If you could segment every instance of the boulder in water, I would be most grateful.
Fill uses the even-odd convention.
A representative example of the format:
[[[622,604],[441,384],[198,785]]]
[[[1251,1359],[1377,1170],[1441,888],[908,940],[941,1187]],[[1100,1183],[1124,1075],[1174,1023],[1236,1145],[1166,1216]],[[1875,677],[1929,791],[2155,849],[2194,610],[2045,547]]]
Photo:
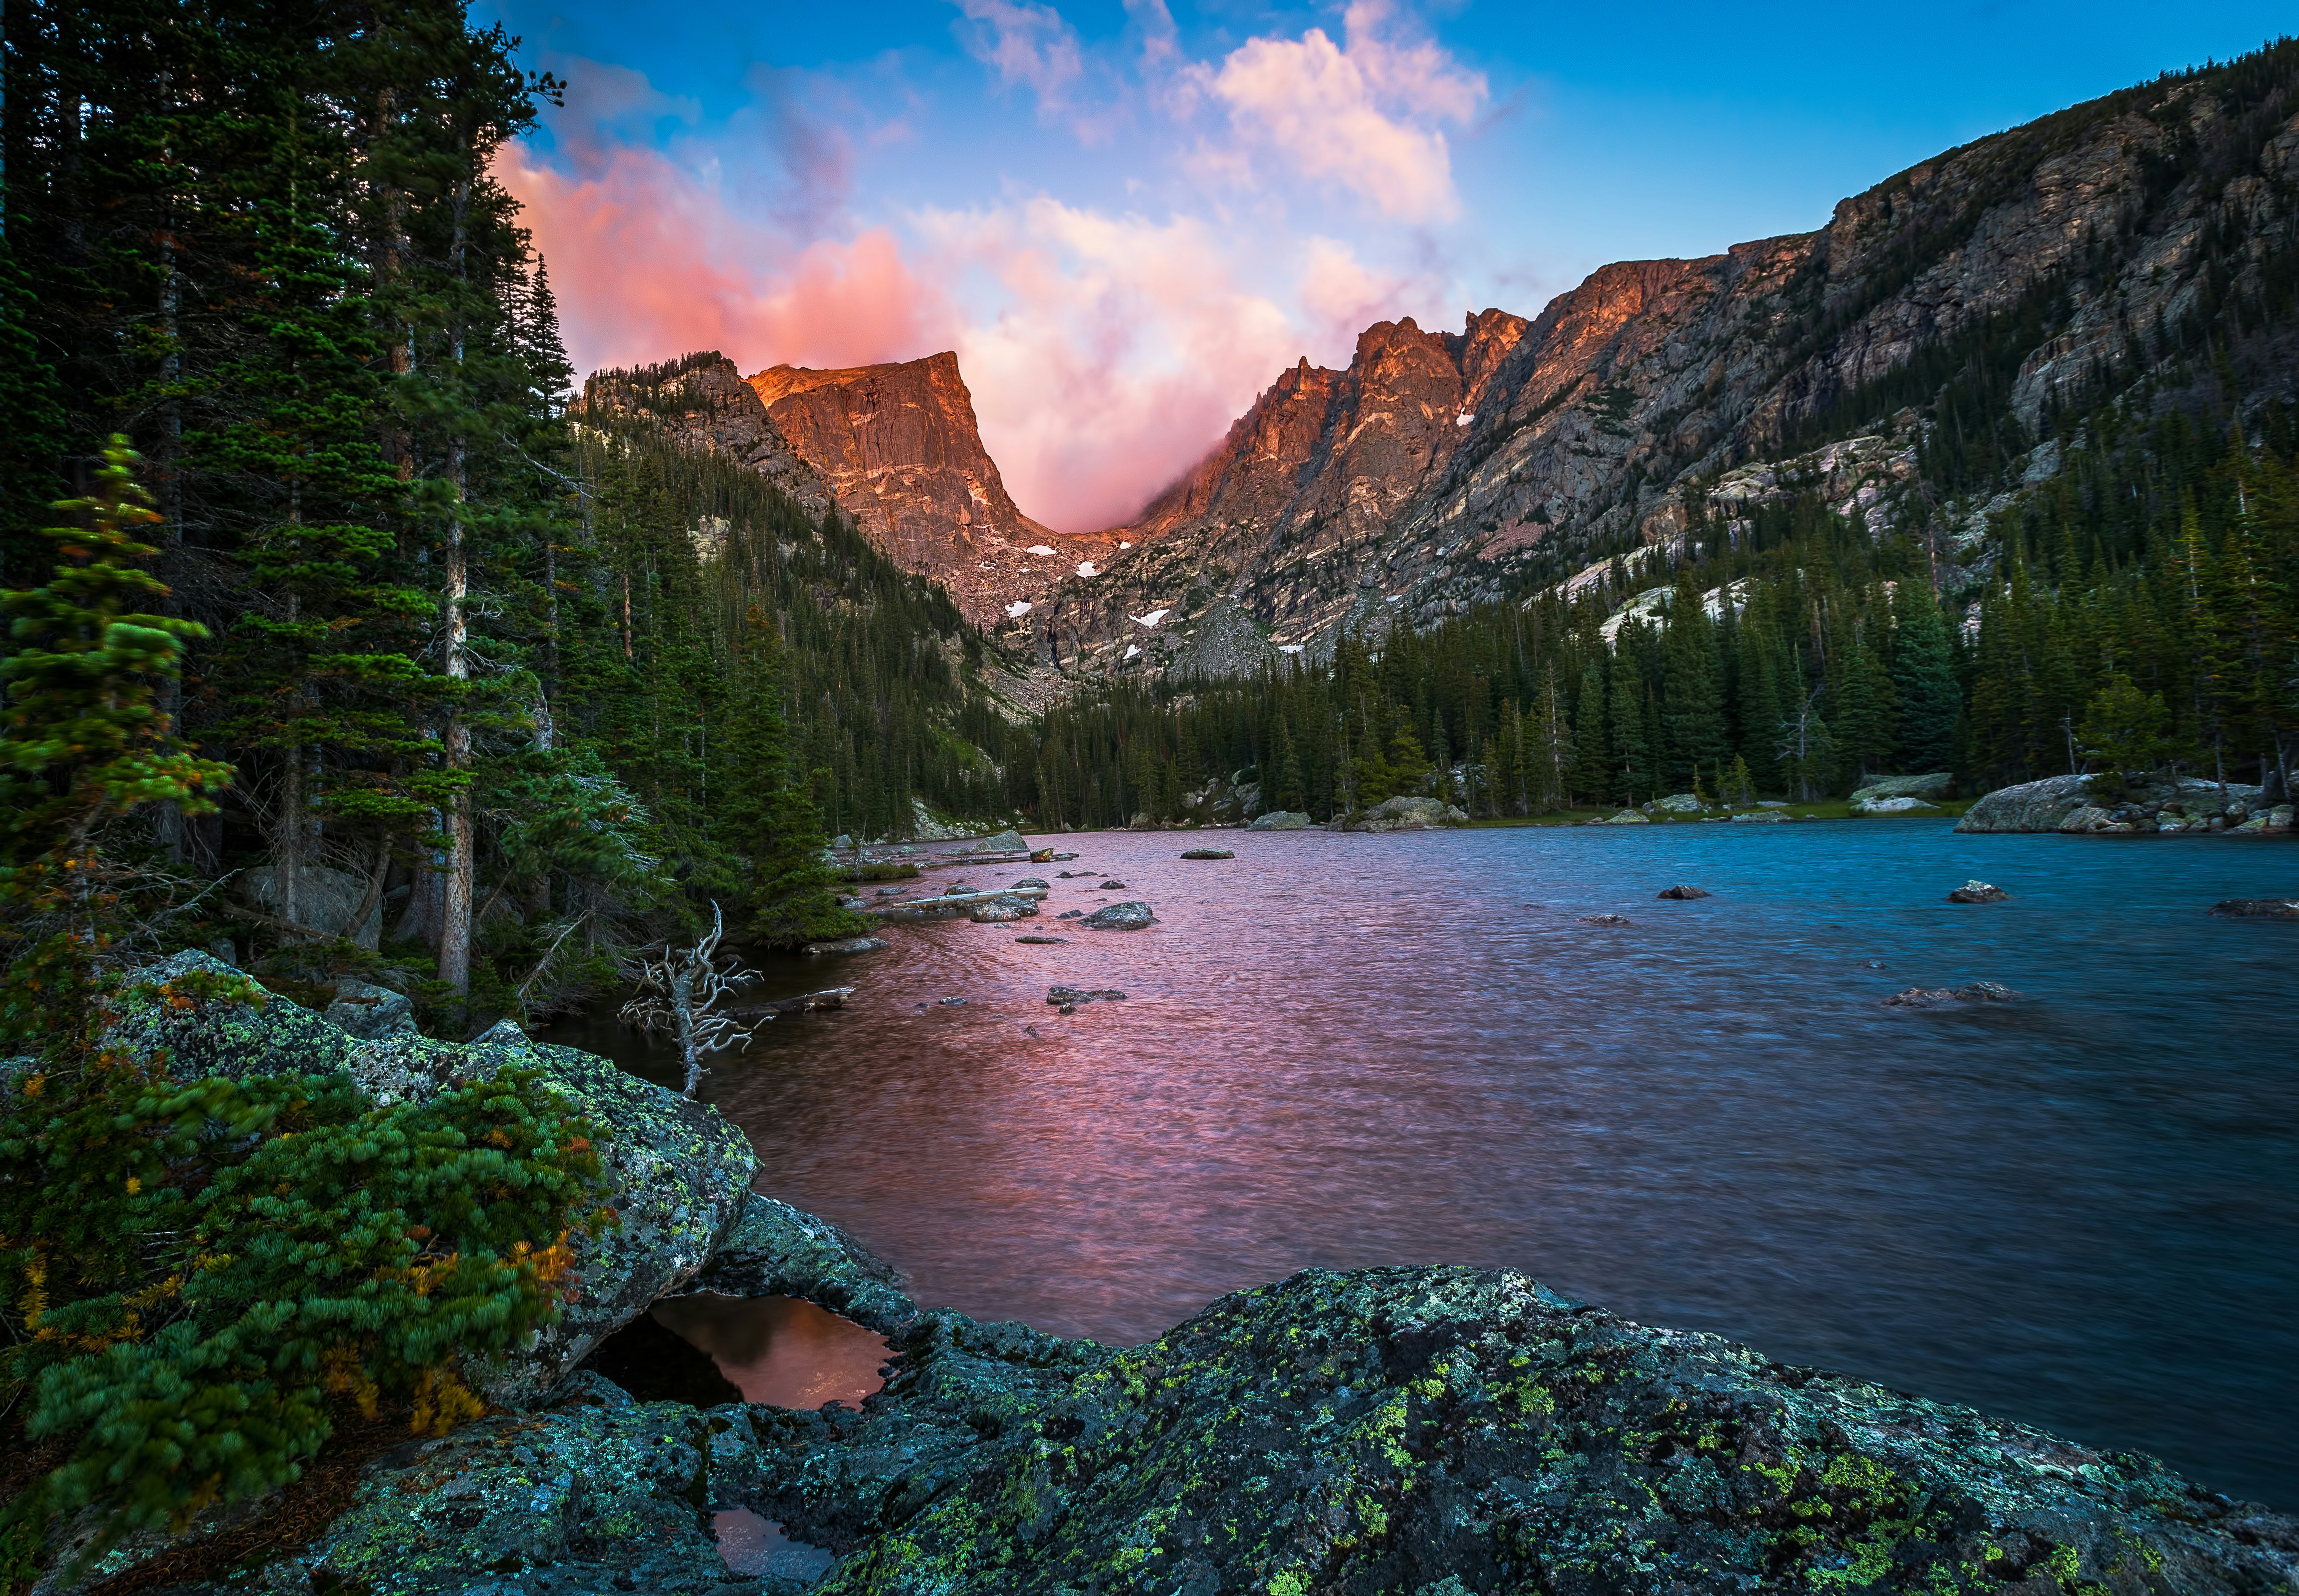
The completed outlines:
[[[1888,796],[1870,798],[1855,795],[1850,805],[1850,814],[1860,817],[1885,817],[1913,814],[1934,814],[1941,812],[1938,806],[1921,798],[1911,795]]]
[[[1155,921],[1155,916],[1150,905],[1140,901],[1127,901],[1108,905],[1084,918],[1081,923],[1088,928],[1131,930],[1146,928]]]
[[[2001,888],[1973,877],[1946,895],[1946,902],[1962,904],[1989,903],[2008,901],[2012,894]]]
[[[1628,927],[1634,923],[1627,917],[1614,913],[1598,913],[1577,917],[1581,923],[1607,927]]]
[[[1127,885],[1121,880],[1112,879],[1105,879],[1100,885],[1099,890],[1107,891],[1114,891],[1127,890]]]
[[[1910,988],[1880,1000],[1883,1007],[1930,1008],[1955,1003],[1986,1003],[2020,1001],[2022,994],[1999,983],[1982,981],[1951,989]]]
[[[1128,993],[1117,989],[1083,989],[1059,985],[1049,986],[1045,1002],[1050,1005],[1078,1005],[1097,1001],[1126,1001]]]
[[[1235,856],[1232,851],[1215,848],[1200,848],[1184,851],[1180,857],[1185,860],[1232,860]]]
[[[1698,814],[1706,807],[1702,799],[1694,794],[1686,793],[1669,795],[1656,799],[1643,807],[1647,811],[1671,814]]]
[[[1707,890],[1693,885],[1679,884],[1661,890],[1656,895],[1659,900],[1689,901],[1706,898],[1713,895]]]
[[[2215,916],[2229,918],[2284,919],[2299,919],[2299,899],[2270,899],[2228,900],[2213,904],[2208,912]]]
[[[1304,811],[1275,810],[1258,816],[1250,823],[1249,829],[1261,832],[1307,829],[1314,824],[1310,815]]]

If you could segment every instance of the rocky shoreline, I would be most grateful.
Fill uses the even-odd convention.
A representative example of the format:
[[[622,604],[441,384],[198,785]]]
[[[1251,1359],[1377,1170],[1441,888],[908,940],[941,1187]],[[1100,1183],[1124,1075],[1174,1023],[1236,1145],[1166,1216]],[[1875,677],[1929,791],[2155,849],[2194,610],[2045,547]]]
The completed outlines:
[[[837,1555],[820,1592],[1634,1592],[1971,1589],[2041,1596],[2299,1592],[2299,1522],[2195,1487],[2146,1457],[2088,1448],[2018,1425],[1824,1372],[1779,1364],[1717,1336],[1635,1325],[1508,1270],[1441,1267],[1315,1271],[1224,1298],[1149,1345],[1116,1349],[917,1305],[893,1270],[834,1226],[757,1191],[760,1175],[743,1135],[718,1114],[572,1049],[532,1042],[507,1025],[470,1043],[355,1036],[278,999],[145,1015],[135,1037],[193,1073],[344,1068],[371,1093],[423,1093],[510,1064],[539,1069],[604,1128],[619,1225],[577,1254],[577,1299],[551,1334],[486,1376],[491,1411],[442,1440],[411,1441],[372,1458],[340,1513],[290,1546],[264,1533],[278,1498],[208,1515],[172,1544],[148,1540],[114,1549],[96,1579],[187,1595],[647,1592],[787,1596],[806,1583],[730,1571],[713,1536],[713,1513],[743,1508]],[[579,1363],[602,1339],[660,1299],[694,1292],[802,1298],[884,1336],[894,1353],[884,1389],[854,1410],[642,1401]],[[226,1533],[278,1554],[225,1583],[170,1575]]]

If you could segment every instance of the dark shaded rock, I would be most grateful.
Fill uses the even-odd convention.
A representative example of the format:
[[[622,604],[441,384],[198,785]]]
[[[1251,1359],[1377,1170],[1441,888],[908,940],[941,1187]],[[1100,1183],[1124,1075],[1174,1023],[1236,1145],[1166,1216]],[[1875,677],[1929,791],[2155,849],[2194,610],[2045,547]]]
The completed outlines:
[[[1075,909],[1070,910],[1063,911],[1055,918],[1066,919],[1082,919],[1085,911]]]
[[[1045,1002],[1050,1005],[1074,1006],[1095,1001],[1126,1001],[1128,993],[1116,989],[1082,989],[1057,985],[1050,986]]]
[[[1705,889],[1689,885],[1677,885],[1662,890],[1656,895],[1658,899],[1666,900],[1689,901],[1706,898],[1714,895]]]
[[[1088,928],[1129,930],[1145,928],[1154,922],[1155,917],[1149,904],[1138,901],[1128,901],[1108,905],[1085,917],[1081,923]]]
[[[1127,885],[1121,880],[1112,879],[1105,879],[1100,885],[1099,890],[1110,891],[1127,890]]]
[[[1036,877],[1023,877],[1011,884],[1016,888],[1033,888],[1048,889],[1051,885],[1047,880]]]
[[[658,1321],[651,1312],[641,1315],[601,1342],[581,1366],[642,1401],[674,1401],[704,1409],[743,1400],[740,1392],[709,1355]]]
[[[1975,878],[1968,880],[1964,885],[1951,892],[1946,898],[1948,902],[1967,904],[1987,903],[2008,901],[2012,895],[2004,890]]]
[[[1235,856],[1232,851],[1211,848],[1200,848],[1185,851],[1180,857],[1186,860],[1232,860]]]
[[[348,977],[335,983],[335,998],[325,1011],[325,1018],[352,1036],[364,1041],[394,1035],[417,1034],[411,1000],[403,993]]]
[[[1939,1007],[1955,1003],[2019,1002],[2022,994],[1999,983],[1982,981],[1951,989],[1909,988],[1881,1000],[1882,1006],[1914,1008]]]
[[[1602,913],[1576,917],[1583,923],[1598,926],[1612,927],[1627,927],[1633,923],[1628,917],[1611,913]]]
[[[1641,1326],[1559,1297],[1519,1274],[1465,1268],[1380,1268],[1338,1275],[1318,1270],[1228,1297],[1148,1346],[1092,1353],[1083,1368],[946,1316],[924,1316],[906,1339],[888,1402],[841,1436],[847,1462],[831,1464],[808,1437],[801,1477],[826,1487],[801,1509],[852,1528],[859,1542],[823,1587],[826,1596],[940,1591],[1046,1596],[1060,1592],[1705,1592],[1876,1589],[2048,1596],[2074,1588],[2195,1596],[2289,1590],[2299,1567],[2293,1521],[2209,1495],[2142,1456],[2093,1451],[2020,1426],[1820,1371],[1780,1366],[1718,1336]],[[978,1402],[983,1443],[961,1464],[927,1415],[950,1402]],[[906,1414],[909,1458],[873,1432]],[[1052,1381],[1032,1389],[1021,1374],[1034,1362]]]
[[[1017,943],[1026,945],[1067,945],[1069,939],[1056,936],[1040,935],[1023,935],[1016,938]]]
[[[2299,919],[2299,899],[2221,900],[2207,911],[2212,915],[2231,918]]]

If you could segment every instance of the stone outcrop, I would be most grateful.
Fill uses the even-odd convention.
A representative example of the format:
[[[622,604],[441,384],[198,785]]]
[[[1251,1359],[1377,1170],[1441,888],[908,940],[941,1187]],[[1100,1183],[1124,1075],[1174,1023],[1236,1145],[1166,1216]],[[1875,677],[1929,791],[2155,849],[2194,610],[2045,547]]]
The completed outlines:
[[[832,491],[819,472],[798,454],[733,362],[714,352],[660,366],[599,372],[587,384],[577,412],[581,415],[614,415],[653,421],[692,446],[720,454],[767,478],[811,515],[821,516],[833,507]],[[708,546],[717,529],[698,527],[698,540]]]
[[[1400,795],[1389,799],[1340,822],[1340,830],[1381,833],[1402,830],[1423,830],[1465,826],[1470,819],[1465,810],[1434,797]]]
[[[2001,789],[1981,797],[1957,822],[1958,832],[2057,832],[2072,835],[2154,835],[2291,829],[2291,806],[2262,806],[2261,786],[2160,775],[2115,783],[2090,775],[2052,777]]]

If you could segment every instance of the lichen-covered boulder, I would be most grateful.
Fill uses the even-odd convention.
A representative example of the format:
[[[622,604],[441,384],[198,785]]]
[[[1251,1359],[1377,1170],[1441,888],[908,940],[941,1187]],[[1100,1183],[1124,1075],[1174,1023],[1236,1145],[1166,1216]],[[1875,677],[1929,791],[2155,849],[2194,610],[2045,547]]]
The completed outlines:
[[[1414,830],[1466,826],[1469,818],[1465,811],[1432,797],[1398,796],[1385,800],[1347,823],[1344,829],[1378,833],[1399,830]]]
[[[411,1033],[363,1041],[276,993],[261,1005],[218,1001],[132,1003],[113,1034],[113,1041],[145,1052],[163,1049],[177,1078],[343,1071],[380,1101],[423,1101],[450,1085],[486,1077],[509,1066],[539,1069],[552,1089],[595,1126],[615,1223],[594,1238],[577,1233],[570,1286],[574,1301],[519,1353],[473,1371],[473,1384],[493,1401],[513,1407],[531,1402],[554,1385],[602,1339],[660,1296],[685,1288],[732,1226],[758,1168],[746,1135],[711,1108],[634,1076],[606,1060],[569,1048],[531,1041],[507,1021],[471,1043],[449,1043]],[[240,973],[202,952],[185,952],[144,972],[155,984],[191,973],[237,977]]]
[[[1876,777],[1864,783],[1851,794],[1851,802],[1856,810],[1862,803],[1899,798],[1932,799],[1944,794],[1953,784],[1953,773],[1943,771],[1915,775]]]
[[[547,1410],[488,1417],[443,1439],[405,1445],[368,1471],[348,1509],[303,1550],[272,1560],[244,1588],[270,1596],[362,1591],[371,1596],[445,1596],[449,1593],[641,1591],[675,1596],[779,1596],[776,1586],[729,1574],[710,1531],[715,1443],[737,1431],[745,1448],[752,1442],[741,1409],[701,1410],[675,1403],[638,1403],[604,1379],[577,1377]]]
[[[884,1334],[896,1334],[919,1312],[904,1293],[898,1272],[832,1223],[770,1197],[753,1193],[691,1289],[736,1297],[793,1296],[807,1300]]]
[[[992,1440],[964,1480],[859,1541],[821,1589],[824,1596],[923,1596],[927,1592],[1366,1593],[1905,1592],[2183,1596],[2299,1590],[2299,1523],[2201,1492],[2142,1456],[2096,1451],[2029,1428],[1833,1375],[1780,1365],[1715,1335],[1644,1327],[1564,1299],[1508,1270],[1385,1268],[1339,1275],[1317,1270],[1225,1299],[1156,1342],[1091,1362],[1042,1409],[984,1417]]]
[[[2027,833],[2056,831],[2071,814],[2091,804],[2089,776],[2054,777],[2006,787],[1984,794],[1958,821],[1955,830],[1964,833]]]

